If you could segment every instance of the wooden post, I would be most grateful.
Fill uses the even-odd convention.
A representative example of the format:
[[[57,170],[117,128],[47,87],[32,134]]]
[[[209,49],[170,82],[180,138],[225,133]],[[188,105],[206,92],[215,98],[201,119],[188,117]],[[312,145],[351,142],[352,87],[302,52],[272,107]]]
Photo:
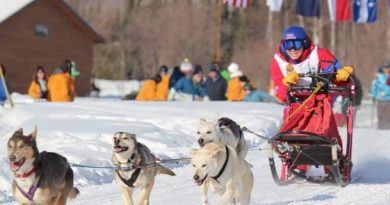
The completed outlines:
[[[215,61],[217,62],[221,62],[222,51],[221,50],[222,32],[222,14],[223,4],[222,0],[217,0],[216,9],[216,21],[215,46]]]
[[[266,38],[268,41],[270,48],[273,48],[274,46],[273,44],[274,40],[273,23],[273,13],[270,9],[268,15],[267,29],[266,34]]]

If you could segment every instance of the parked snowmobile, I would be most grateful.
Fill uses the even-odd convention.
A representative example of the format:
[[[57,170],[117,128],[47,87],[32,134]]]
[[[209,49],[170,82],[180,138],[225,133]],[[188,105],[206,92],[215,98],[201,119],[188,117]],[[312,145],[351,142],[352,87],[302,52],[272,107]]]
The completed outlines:
[[[305,86],[293,85],[289,86],[287,105],[284,115],[284,121],[278,133],[268,141],[269,155],[269,162],[273,178],[276,184],[283,185],[289,183],[294,176],[302,177],[310,181],[315,179],[315,182],[332,181],[341,186],[346,186],[351,180],[353,127],[355,92],[355,85],[354,80],[350,77],[348,83],[334,83],[334,73],[330,74],[300,74],[301,77],[312,82]],[[338,132],[337,124],[334,118],[332,107],[332,100],[338,96],[343,96],[347,98],[348,111],[346,114],[347,123],[346,130],[346,143],[344,152],[341,138]],[[308,176],[306,171],[308,167],[323,167],[326,177],[319,179]]]

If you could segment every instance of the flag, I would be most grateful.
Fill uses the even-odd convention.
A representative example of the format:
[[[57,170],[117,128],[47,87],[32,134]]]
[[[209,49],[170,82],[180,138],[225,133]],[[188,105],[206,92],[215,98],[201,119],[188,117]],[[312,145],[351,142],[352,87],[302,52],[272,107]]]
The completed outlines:
[[[267,0],[266,5],[269,7],[270,11],[275,12],[280,12],[282,7],[283,1],[284,0]]]
[[[330,17],[331,21],[347,21],[351,20],[351,11],[350,0],[328,0],[328,4]]]
[[[362,23],[372,23],[376,21],[377,17],[377,0],[354,0],[353,9],[353,18],[355,22]]]
[[[390,15],[390,0],[388,0],[388,15]]]
[[[249,6],[250,4],[250,0],[224,0],[224,3],[228,5],[229,6],[241,8],[245,8]]]
[[[296,7],[296,13],[299,15],[313,17],[319,17],[320,15],[320,0],[297,0]]]

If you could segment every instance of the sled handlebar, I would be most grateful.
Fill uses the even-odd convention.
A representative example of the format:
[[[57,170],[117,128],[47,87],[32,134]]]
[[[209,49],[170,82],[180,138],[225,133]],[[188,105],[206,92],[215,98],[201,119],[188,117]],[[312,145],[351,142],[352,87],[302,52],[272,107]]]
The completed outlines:
[[[330,73],[316,74],[311,73],[299,74],[299,77],[311,78],[312,79],[312,83],[308,85],[290,85],[289,87],[289,91],[300,91],[304,90],[309,92],[314,90],[318,87],[318,83],[322,83],[322,86],[321,91],[324,91],[330,94],[339,95],[349,95],[352,90],[355,88],[350,85],[354,85],[355,83],[354,79],[350,75],[347,81],[351,83],[347,84],[344,85],[344,83],[345,82],[340,83],[343,84],[343,85],[337,85],[334,81],[336,80],[335,79],[336,72],[335,72]]]

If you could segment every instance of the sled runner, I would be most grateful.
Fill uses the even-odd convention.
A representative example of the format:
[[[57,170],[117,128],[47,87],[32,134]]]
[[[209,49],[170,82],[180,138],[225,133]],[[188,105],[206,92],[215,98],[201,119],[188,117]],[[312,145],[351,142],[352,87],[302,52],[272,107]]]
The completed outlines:
[[[284,121],[278,133],[268,141],[269,155],[269,162],[274,182],[280,185],[287,184],[295,176],[301,177],[311,181],[321,182],[328,181],[334,182],[341,186],[347,185],[351,179],[352,161],[351,163],[352,151],[354,109],[355,85],[351,77],[347,83],[338,84],[334,83],[334,74],[301,74],[300,77],[310,80],[307,86],[289,86],[287,106],[284,113]],[[338,96],[343,96],[347,98],[348,111],[346,114],[347,123],[346,130],[346,143],[344,152],[343,146],[332,110],[332,100]],[[324,176],[314,178],[306,174],[310,168],[318,168],[323,170]]]

